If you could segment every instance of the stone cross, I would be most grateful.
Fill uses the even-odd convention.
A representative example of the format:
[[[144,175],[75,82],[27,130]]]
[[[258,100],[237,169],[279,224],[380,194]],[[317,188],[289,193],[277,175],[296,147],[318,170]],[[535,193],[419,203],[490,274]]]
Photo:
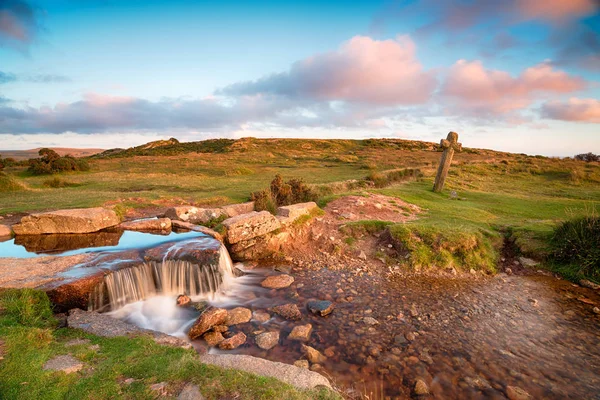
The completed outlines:
[[[443,189],[446,177],[448,173],[452,160],[455,151],[461,152],[462,148],[462,144],[458,142],[458,134],[454,132],[450,132],[446,139],[442,139],[440,142],[440,146],[444,149],[443,152],[440,163],[435,180],[433,190],[435,192],[441,192]]]

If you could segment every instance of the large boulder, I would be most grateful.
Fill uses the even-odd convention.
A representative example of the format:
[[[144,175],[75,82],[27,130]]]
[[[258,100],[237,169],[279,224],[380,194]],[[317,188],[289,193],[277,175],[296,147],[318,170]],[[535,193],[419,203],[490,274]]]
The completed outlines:
[[[226,238],[229,244],[235,244],[239,242],[246,241],[265,235],[281,228],[280,221],[267,211],[258,212],[254,211],[249,213],[236,216],[225,220],[222,224],[227,230]]]
[[[224,212],[230,217],[232,217],[243,214],[249,213],[254,211],[254,207],[255,203],[253,201],[244,203],[228,205],[221,207]]]
[[[123,230],[140,231],[170,231],[172,226],[170,218],[149,218],[147,219],[142,219],[124,222],[119,225]]]
[[[45,234],[68,233],[90,233],[99,231],[119,224],[119,218],[113,210],[98,207],[98,208],[59,210],[50,212],[33,214],[23,217],[20,223],[13,225],[13,230],[16,235],[30,235]]]
[[[200,208],[193,206],[178,206],[167,209],[164,216],[172,220],[179,220],[196,224],[204,224],[218,219],[227,217],[227,214],[220,208]]]

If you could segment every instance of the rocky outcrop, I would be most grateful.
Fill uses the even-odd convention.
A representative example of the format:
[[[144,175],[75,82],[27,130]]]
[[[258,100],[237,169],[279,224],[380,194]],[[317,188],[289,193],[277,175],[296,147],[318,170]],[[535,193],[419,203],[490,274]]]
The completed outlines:
[[[67,320],[67,325],[72,328],[81,330],[98,336],[109,337],[125,336],[129,337],[133,336],[148,335],[152,337],[154,341],[160,344],[178,347],[191,348],[190,344],[184,340],[163,333],[141,328],[118,319],[113,318],[105,314],[85,311],[78,309],[74,309],[69,312]]]
[[[223,209],[219,208],[200,208],[193,206],[177,206],[168,209],[163,216],[172,220],[179,220],[196,224],[204,224],[218,219],[227,217],[227,215]]]
[[[224,212],[230,217],[232,217],[243,214],[249,213],[254,211],[254,207],[255,203],[253,201],[244,203],[228,205],[221,207]]]
[[[284,363],[274,362],[259,358],[246,355],[213,355],[207,354],[200,357],[200,361],[204,363],[230,369],[235,369],[245,371],[256,375],[270,377],[274,378],[289,384],[299,389],[307,390],[322,386],[331,388],[329,381],[323,376],[315,372]]]
[[[227,230],[226,239],[229,244],[235,244],[243,241],[247,241],[267,234],[281,228],[281,225],[277,219],[267,211],[258,212],[254,211],[253,212],[236,216],[225,220],[221,223]]]
[[[100,271],[93,275],[62,284],[59,282],[55,284],[56,286],[51,288],[49,287],[44,288],[50,300],[53,303],[55,312],[66,312],[72,309],[78,308],[87,310],[90,303],[90,295],[94,290],[104,279],[104,273]]]
[[[220,325],[225,323],[228,314],[226,309],[210,307],[200,315],[188,333],[188,337],[193,340],[199,337],[216,325]]]
[[[12,230],[9,226],[3,225],[0,224],[0,238],[7,238],[12,236]]]
[[[159,218],[157,219],[143,219],[131,221],[124,222],[120,224],[120,228],[124,230],[141,231],[171,231],[171,220],[168,218]]]
[[[309,202],[305,203],[300,203],[287,206],[278,207],[277,212],[278,218],[283,225],[287,225],[295,221],[300,217],[304,215],[310,215],[312,211],[318,209],[317,203],[313,202]]]
[[[22,218],[20,223],[13,225],[13,230],[16,235],[33,235],[44,234],[67,233],[87,233],[96,232],[106,228],[118,225],[120,221],[116,213],[112,210],[101,208],[88,208],[86,209],[79,209],[61,210],[43,213],[32,214]]]

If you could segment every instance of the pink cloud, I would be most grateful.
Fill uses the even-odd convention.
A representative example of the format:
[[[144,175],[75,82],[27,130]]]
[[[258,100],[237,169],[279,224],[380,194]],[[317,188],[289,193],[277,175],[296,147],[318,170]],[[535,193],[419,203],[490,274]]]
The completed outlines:
[[[539,64],[526,69],[517,77],[511,76],[508,72],[497,70],[487,70],[480,60],[473,61],[459,60],[451,67],[440,92],[443,97],[449,98],[455,103],[454,108],[472,109],[477,113],[483,111],[496,114],[502,114],[527,107],[538,97],[549,94],[570,93],[587,88],[588,84],[584,79],[572,76],[547,64]]]
[[[578,98],[571,98],[567,101],[549,101],[542,106],[542,115],[547,118],[552,119],[568,121],[600,123],[600,100],[591,98],[582,99]]]
[[[585,16],[594,13],[598,8],[598,3],[594,0],[516,0],[514,5],[516,11],[520,17],[526,20],[539,19],[554,22],[560,22]]]
[[[0,32],[5,35],[14,40],[23,41],[23,42],[28,40],[27,30],[21,23],[17,17],[11,13],[7,11],[0,10]]]
[[[346,101],[388,105],[403,104],[422,104],[430,98],[437,84],[433,71],[425,71],[416,56],[416,45],[408,36],[402,36],[388,40],[377,40],[363,36],[356,36],[343,44],[338,50],[316,55],[294,63],[289,71],[269,76],[255,81],[237,83],[222,89],[220,93],[235,95],[256,95],[265,93],[327,101]]]

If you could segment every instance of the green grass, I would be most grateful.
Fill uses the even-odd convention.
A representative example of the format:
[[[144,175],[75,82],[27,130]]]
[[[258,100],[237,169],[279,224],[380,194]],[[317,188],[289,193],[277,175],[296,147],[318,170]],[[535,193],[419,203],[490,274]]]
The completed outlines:
[[[302,392],[273,379],[259,377],[246,373],[218,368],[201,364],[193,350],[160,346],[148,337],[130,338],[103,338],[68,328],[56,329],[49,302],[45,293],[27,289],[23,290],[0,290],[0,349],[4,357],[0,362],[0,398],[12,399],[153,399],[157,396],[148,388],[153,383],[168,382],[168,388],[174,396],[188,382],[197,384],[206,398],[215,399],[224,397],[246,399],[331,399],[339,397],[327,390]],[[69,353],[87,366],[81,371],[70,375],[59,372],[44,371],[42,367],[50,358]],[[66,343],[74,338],[89,339],[91,343],[66,347]],[[129,386],[123,382],[128,378],[136,379]],[[98,349],[89,348],[98,344]]]

